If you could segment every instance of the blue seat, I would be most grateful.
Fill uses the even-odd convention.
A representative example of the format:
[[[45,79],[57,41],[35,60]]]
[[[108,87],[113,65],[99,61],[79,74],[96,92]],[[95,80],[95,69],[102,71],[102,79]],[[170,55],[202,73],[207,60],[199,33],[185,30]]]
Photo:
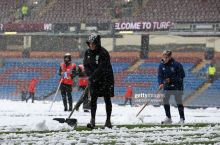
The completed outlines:
[[[217,80],[211,84],[211,86],[206,90],[202,93],[200,94],[190,102],[189,103],[188,105],[190,106],[207,107],[220,107],[220,99],[219,95],[220,85],[220,79]]]

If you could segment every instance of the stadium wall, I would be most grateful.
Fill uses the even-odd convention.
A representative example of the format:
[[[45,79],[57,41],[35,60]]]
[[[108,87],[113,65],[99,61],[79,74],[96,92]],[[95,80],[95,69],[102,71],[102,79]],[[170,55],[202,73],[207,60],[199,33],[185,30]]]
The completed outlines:
[[[170,35],[150,35],[149,44],[152,45],[157,45],[174,44],[203,44],[207,47],[212,47],[214,48],[216,52],[220,52],[220,38],[218,37],[185,37]],[[139,35],[125,35],[121,38],[117,38],[116,43],[116,45],[135,45],[140,46],[141,42],[141,36]]]
[[[31,51],[78,51],[81,49],[86,49],[87,47],[85,42],[86,38],[81,39],[81,40],[77,38],[69,36],[32,36],[31,41]],[[158,48],[167,48],[167,46],[172,45],[178,45],[182,46],[187,45],[191,47],[193,45],[198,45],[200,49],[198,49],[198,51],[202,51],[202,49],[206,48],[206,47],[210,47],[214,48],[216,52],[220,52],[220,38],[218,37],[186,37],[170,35],[149,35],[150,39],[149,42],[150,46],[161,46]],[[120,38],[116,38],[116,48],[123,46],[125,49],[125,51],[132,50],[133,45],[135,51],[140,50],[141,42],[141,35],[122,35],[124,36]],[[23,50],[23,42],[24,44],[23,36],[1,36],[0,47],[1,45],[0,50]],[[113,51],[113,48],[114,43],[113,38],[102,38],[102,45],[109,51]],[[204,48],[201,49],[201,45]],[[117,51],[117,49],[114,50],[115,51]]]

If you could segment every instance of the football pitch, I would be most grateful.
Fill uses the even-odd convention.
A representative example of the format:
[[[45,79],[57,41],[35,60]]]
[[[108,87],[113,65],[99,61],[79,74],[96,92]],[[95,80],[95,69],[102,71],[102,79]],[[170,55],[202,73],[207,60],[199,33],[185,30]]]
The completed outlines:
[[[22,128],[25,126],[15,126],[12,128],[1,126],[0,131],[0,144],[56,144],[119,144],[136,144],[140,145],[145,144],[151,144],[155,145],[162,144],[215,144],[220,144],[220,124],[214,124],[199,123],[195,124],[186,124],[182,126],[176,124],[170,125],[149,124],[135,125],[117,125],[110,129],[106,128],[101,130],[101,126],[97,126],[97,128],[92,130],[87,128],[84,126],[77,126],[75,129],[73,128],[58,130],[28,131],[24,131]]]

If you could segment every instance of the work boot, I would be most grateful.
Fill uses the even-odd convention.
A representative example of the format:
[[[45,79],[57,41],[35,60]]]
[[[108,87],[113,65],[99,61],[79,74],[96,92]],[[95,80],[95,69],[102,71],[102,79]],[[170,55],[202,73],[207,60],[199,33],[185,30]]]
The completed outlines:
[[[69,111],[72,111],[72,104],[70,104],[69,107]]]
[[[64,111],[67,111],[68,110],[66,105],[65,107],[64,105]]]
[[[88,112],[87,113],[91,111],[88,111],[90,110],[84,109],[84,112]]]
[[[89,105],[89,104],[84,105],[83,103],[83,108],[84,112],[90,112],[91,108]]]
[[[112,125],[110,119],[108,120],[106,120],[104,127],[111,128],[112,128]]]
[[[182,118],[180,118],[179,124],[182,125],[184,125],[185,120]]]
[[[87,127],[93,129],[95,128],[95,119],[93,118],[91,118],[90,123],[87,124]]]
[[[64,111],[65,111],[69,110],[67,108],[67,103],[66,99],[63,99]]]
[[[72,99],[70,99],[68,100],[69,104],[69,111],[72,111],[72,106],[73,102],[72,104]]]
[[[32,95],[32,103],[34,103],[34,95]]]
[[[172,122],[171,118],[166,117],[164,120],[164,121],[161,122],[161,124],[172,124]]]

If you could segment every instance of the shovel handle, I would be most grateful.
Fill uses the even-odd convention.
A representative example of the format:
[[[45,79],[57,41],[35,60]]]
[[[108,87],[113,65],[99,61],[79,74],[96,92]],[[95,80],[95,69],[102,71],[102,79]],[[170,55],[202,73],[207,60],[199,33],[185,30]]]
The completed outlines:
[[[75,106],[71,112],[68,118],[69,119],[72,115],[73,113],[76,109],[76,104]],[[86,91],[88,90],[88,86],[87,86],[83,93],[83,96],[85,96]],[[83,102],[84,102],[85,97],[83,97],[82,103]],[[79,101],[81,101],[80,99]],[[78,103],[78,102],[77,101],[77,103]]]
[[[148,101],[141,109],[136,116],[137,118],[138,116],[142,111],[148,104]]]
[[[55,102],[57,94],[61,85],[63,79],[61,79],[58,86],[54,96],[53,99],[53,100],[49,109],[49,113],[51,110],[54,102]]]
[[[136,116],[137,118],[138,116],[142,111],[149,103],[150,102],[146,102],[145,104],[141,109]],[[157,95],[161,90],[163,88],[159,88],[156,92]]]
[[[68,119],[71,117],[76,108],[74,107],[69,116]]]

